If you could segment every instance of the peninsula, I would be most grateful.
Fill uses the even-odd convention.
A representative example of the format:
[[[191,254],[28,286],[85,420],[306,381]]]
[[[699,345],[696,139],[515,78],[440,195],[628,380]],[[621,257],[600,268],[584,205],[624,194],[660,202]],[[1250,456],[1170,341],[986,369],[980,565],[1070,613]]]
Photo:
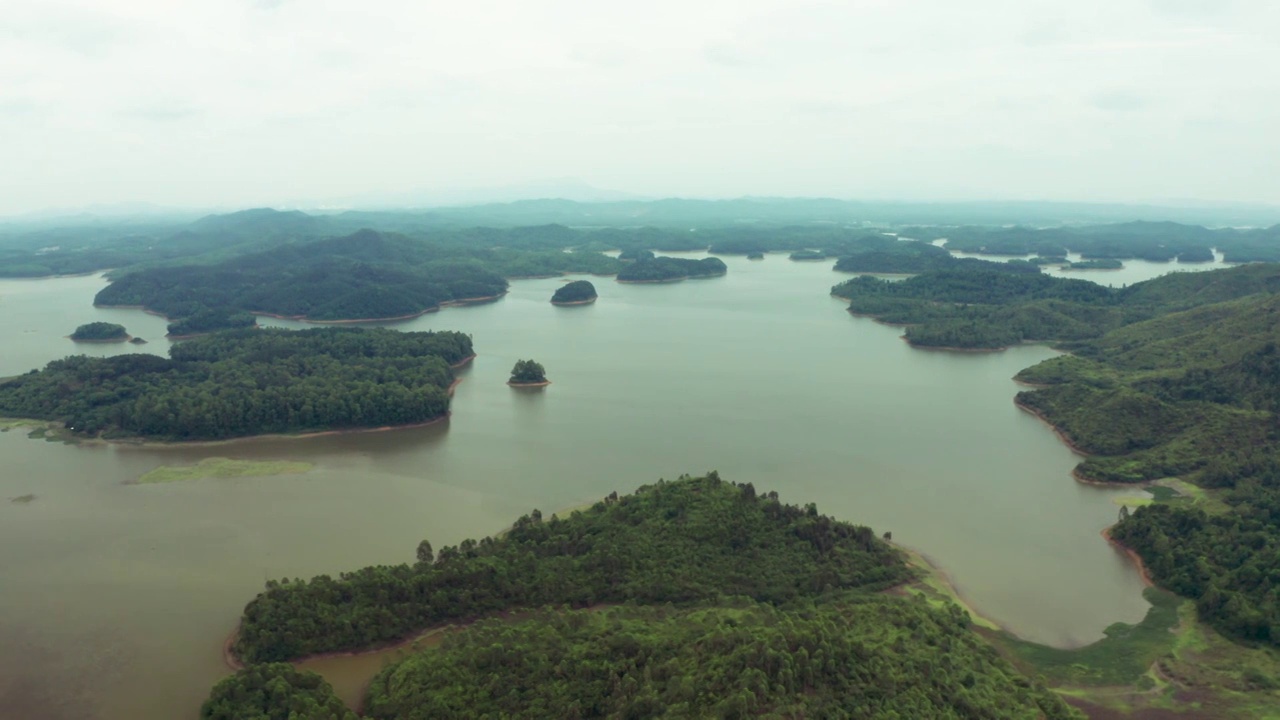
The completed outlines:
[[[914,577],[903,556],[869,529],[820,515],[813,504],[798,507],[711,474],[644,486],[631,495],[610,497],[563,519],[535,511],[518,519],[507,533],[433,551],[424,541],[413,565],[385,566],[285,583],[273,582],[247,606],[231,650],[248,666],[218,684],[206,705],[206,718],[235,718],[236,704],[268,698],[275,708],[311,702],[342,718],[326,683],[280,662],[316,653],[372,647],[445,623],[465,625],[440,648],[419,652],[382,670],[367,689],[363,715],[372,718],[467,718],[481,714],[517,717],[655,717],[672,708],[686,708],[688,717],[829,716],[855,697],[873,703],[879,714],[944,718],[962,696],[974,716],[997,718],[1039,717],[1060,720],[1077,717],[1058,696],[1018,672],[969,631],[969,617],[955,605],[935,605],[879,593]],[[945,663],[938,663],[938,648],[947,648]],[[608,678],[625,678],[612,690]]]
[[[118,324],[103,322],[94,322],[78,326],[69,337],[74,341],[81,342],[111,343],[118,342],[125,342],[131,339],[124,326]]]
[[[441,418],[448,414],[453,376],[450,366],[473,355],[470,337],[458,332],[398,332],[382,329],[327,328],[302,331],[259,329],[220,332],[172,346],[169,359],[147,354],[129,354],[106,358],[71,356],[0,384],[0,415],[60,422],[76,436],[109,439],[136,438],[169,441],[219,440],[259,435],[415,425]]]

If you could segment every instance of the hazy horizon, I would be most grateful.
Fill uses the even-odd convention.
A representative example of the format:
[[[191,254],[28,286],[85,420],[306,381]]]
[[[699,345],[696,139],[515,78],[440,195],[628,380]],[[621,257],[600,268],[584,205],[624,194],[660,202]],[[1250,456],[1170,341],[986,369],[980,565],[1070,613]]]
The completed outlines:
[[[862,0],[842,3],[718,0],[616,7],[565,0],[530,5],[502,0],[439,8],[398,0],[351,6],[331,0],[239,0],[223,3],[11,0],[0,36],[0,153],[9,171],[0,185],[0,216],[136,202],[180,209],[261,207],[421,207],[493,201],[505,190],[564,184],[608,198],[826,197],[877,202],[1025,201],[1173,205],[1212,203],[1280,204],[1280,101],[1280,6],[1260,0],[1145,0],[1023,3]]]

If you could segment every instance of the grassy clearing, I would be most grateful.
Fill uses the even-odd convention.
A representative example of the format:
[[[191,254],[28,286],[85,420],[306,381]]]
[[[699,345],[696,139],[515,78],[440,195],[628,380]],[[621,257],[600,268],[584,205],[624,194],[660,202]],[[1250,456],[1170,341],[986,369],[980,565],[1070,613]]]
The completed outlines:
[[[1176,637],[1172,630],[1179,624],[1179,607],[1190,603],[1171,593],[1154,588],[1148,588],[1143,595],[1152,605],[1144,619],[1138,624],[1115,623],[1105,630],[1103,639],[1082,648],[1065,650],[1027,642],[1007,634],[1002,642],[1023,665],[1031,667],[1052,685],[1091,686],[1131,685],[1152,687],[1155,683],[1149,672],[1157,660],[1173,651]]]
[[[137,480],[137,484],[150,484],[176,482],[208,478],[255,477],[289,474],[299,474],[307,472],[314,467],[312,463],[285,461],[256,461],[236,460],[228,458],[207,458],[194,465],[162,466],[143,475]]]

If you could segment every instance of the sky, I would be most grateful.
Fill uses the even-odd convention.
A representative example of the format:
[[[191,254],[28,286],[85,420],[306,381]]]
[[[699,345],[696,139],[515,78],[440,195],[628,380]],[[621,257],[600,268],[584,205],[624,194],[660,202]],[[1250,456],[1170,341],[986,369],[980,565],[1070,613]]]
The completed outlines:
[[[1230,201],[1280,203],[1280,4],[1271,0],[688,0],[621,3],[568,0],[344,0],[0,0],[0,214],[138,201],[178,207],[343,206],[437,203],[465,189],[546,185],[561,178],[640,196],[726,197],[752,195],[924,200]]]

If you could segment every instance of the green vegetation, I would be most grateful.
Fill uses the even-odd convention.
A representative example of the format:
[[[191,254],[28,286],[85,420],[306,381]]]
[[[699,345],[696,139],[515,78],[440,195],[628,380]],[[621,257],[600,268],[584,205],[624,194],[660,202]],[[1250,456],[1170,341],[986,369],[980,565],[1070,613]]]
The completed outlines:
[[[839,596],[789,610],[739,599],[708,608],[622,607],[597,611],[541,611],[520,622],[484,621],[446,639],[440,648],[422,652],[384,670],[371,684],[366,712],[370,718],[414,720],[490,717],[582,718],[738,718],[767,717],[862,718],[1073,718],[1060,699],[1018,675],[967,629],[967,616],[953,605],[945,612],[890,597]]]
[[[1280,288],[1280,267],[1273,265],[1251,265],[1204,273],[1176,273],[1116,290],[1083,280],[1056,278],[1036,272],[1031,264],[1021,264],[1032,271],[998,271],[994,269],[1016,267],[1006,263],[988,263],[961,269],[923,273],[898,283],[867,277],[853,278],[832,288],[833,294],[850,300],[850,312],[875,317],[885,322],[908,325],[906,338],[915,345],[936,347],[995,348],[1025,341],[1083,341],[1099,338],[1106,332],[1157,316]]]
[[[1193,248],[1180,253],[1177,258],[1178,263],[1197,263],[1212,262],[1216,259],[1210,248]]]
[[[70,337],[74,340],[79,341],[100,342],[125,341],[130,339],[125,327],[118,324],[103,322],[92,322],[77,327]]]
[[[1280,614],[1275,599],[1280,590],[1280,506],[1280,349],[1280,275],[1275,265],[1257,265],[1206,273],[1178,273],[1116,292],[1120,321],[1134,316],[1149,318],[1117,327],[1095,339],[1067,344],[1075,356],[1055,358],[1019,374],[1019,379],[1048,387],[1019,393],[1018,402],[1040,414],[1066,434],[1076,446],[1092,454],[1075,472],[1086,479],[1114,482],[1147,482],[1175,475],[1212,491],[1203,501],[1164,501],[1139,508],[1112,530],[1113,537],[1140,554],[1154,579],[1162,586],[1195,600],[1200,618],[1230,638],[1280,647]]]
[[[316,320],[378,319],[411,316],[435,309],[443,302],[499,295],[506,291],[507,281],[478,261],[434,260],[425,246],[404,238],[363,231],[349,236],[284,247],[234,258],[220,263],[141,270],[123,275],[97,294],[96,305],[139,305],[178,319],[171,331],[174,335],[246,326],[245,313],[263,313]]]
[[[253,477],[261,477],[286,474],[298,474],[308,472],[314,467],[311,463],[292,461],[260,461],[238,460],[220,457],[203,459],[194,465],[162,466],[147,472],[138,479],[137,484],[169,483],[208,478]]]
[[[532,359],[517,361],[513,367],[508,383],[515,385],[531,385],[544,384],[548,382],[546,376],[544,367]]]
[[[618,280],[624,282],[666,282],[690,278],[709,277],[723,275],[727,272],[727,266],[718,258],[691,259],[660,256],[652,259],[635,261],[622,268],[617,275]]]
[[[182,319],[168,325],[167,330],[168,335],[178,337],[197,335],[225,329],[241,329],[256,326],[256,321],[252,313],[230,310],[225,308],[213,309],[206,308],[198,310]]]
[[[655,254],[649,250],[636,248],[632,248],[621,252],[618,256],[618,260],[623,261],[636,261],[651,260],[655,258]]]
[[[143,338],[139,337],[133,337],[128,341],[132,344],[137,345],[147,344],[149,342]]]
[[[434,551],[424,540],[415,566],[367,568],[338,577],[275,583],[247,606],[233,651],[248,662],[268,662],[322,651],[361,648],[396,640],[434,624],[480,619],[441,642],[387,667],[372,681],[365,706],[369,718],[555,717],[560,718],[629,717],[701,718],[796,717],[1077,718],[1060,698],[1019,674],[969,630],[969,616],[958,606],[875,593],[913,578],[900,553],[878,539],[870,529],[822,517],[814,506],[794,507],[713,474],[644,486],[631,496],[611,496],[565,519],[526,514],[504,535]],[[223,681],[256,703],[258,687],[274,683],[281,702],[292,702],[300,681],[278,682],[252,664],[246,679]]]
[[[726,483],[713,473],[704,478],[687,478],[643,487],[631,496],[610,498],[564,519],[544,517],[537,511],[521,518],[502,537],[468,541],[434,552],[434,562],[366,568],[334,578],[321,576],[308,581],[274,582],[246,607],[234,651],[245,662],[284,660],[327,651],[358,649],[400,639],[435,624],[476,617],[503,610],[565,604],[576,607],[625,602],[654,604],[708,601],[723,595],[747,596],[761,602],[783,603],[832,589],[883,589],[911,577],[899,554],[879,540],[870,529],[819,516],[815,507],[784,506],[773,496],[758,496],[752,486]]]
[[[1068,251],[1081,253],[1086,259],[1140,259],[1162,262],[1178,259],[1185,262],[1212,261],[1212,247],[1223,251],[1227,262],[1280,261],[1280,225],[1265,229],[1210,229],[1197,225],[1188,225],[1171,222],[1140,222],[1048,228],[967,226],[957,227],[921,227],[903,228],[901,235],[923,239],[947,237],[947,247],[954,250],[988,254],[1065,256]]]
[[[822,251],[812,250],[799,250],[789,254],[789,259],[795,261],[819,261],[827,259],[826,253]]]
[[[327,682],[314,673],[299,670],[286,663],[272,663],[251,666],[216,683],[200,712],[200,720],[358,720],[358,716],[344,705]]]
[[[1179,607],[1185,602],[1173,594],[1149,587],[1143,596],[1153,605],[1139,624],[1114,623],[1104,631],[1104,638],[1079,649],[1059,649],[1019,640],[1006,634],[1001,644],[1013,649],[1018,660],[1031,666],[1053,685],[1088,686],[1108,686],[1135,685],[1148,675],[1155,662],[1173,650],[1175,638],[1173,631],[1179,623]]]
[[[139,353],[106,358],[68,357],[0,385],[0,413],[60,422],[80,436],[141,437],[168,440],[211,440],[272,433],[409,424],[435,419],[447,414],[453,376],[449,366],[472,355],[470,337],[457,332],[398,332],[382,329],[329,328],[300,331],[270,329],[223,332],[173,345],[169,359]]]
[[[764,260],[764,252],[754,251],[747,254],[747,259],[752,260]]]
[[[1072,270],[1091,269],[1117,270],[1123,268],[1123,264],[1119,259],[1096,259],[1071,262],[1065,267]]]
[[[577,280],[565,284],[556,290],[552,297],[551,302],[555,304],[583,304],[593,301],[597,298],[597,291],[591,282],[583,280]]]
[[[34,501],[38,497],[34,494],[25,494],[20,496],[10,497],[9,502],[13,504],[28,504]]]

